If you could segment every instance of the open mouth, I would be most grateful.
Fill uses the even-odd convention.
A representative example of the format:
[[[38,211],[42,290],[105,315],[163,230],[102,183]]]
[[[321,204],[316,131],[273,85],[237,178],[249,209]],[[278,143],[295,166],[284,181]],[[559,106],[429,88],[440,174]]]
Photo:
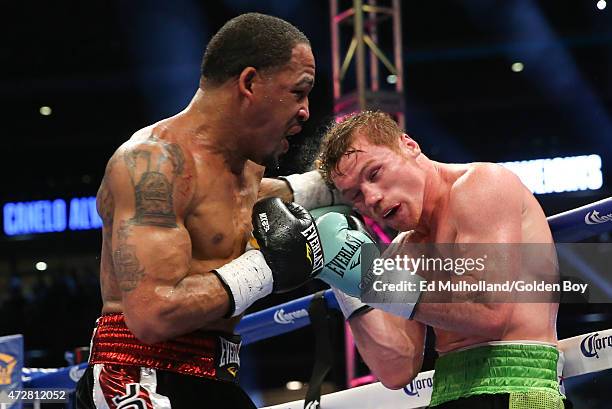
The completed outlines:
[[[387,219],[393,217],[397,212],[400,207],[400,204],[397,204],[387,209],[383,215],[383,219]]]
[[[288,133],[290,135],[294,135],[300,133],[302,130],[302,126],[298,124],[297,124],[290,127]]]

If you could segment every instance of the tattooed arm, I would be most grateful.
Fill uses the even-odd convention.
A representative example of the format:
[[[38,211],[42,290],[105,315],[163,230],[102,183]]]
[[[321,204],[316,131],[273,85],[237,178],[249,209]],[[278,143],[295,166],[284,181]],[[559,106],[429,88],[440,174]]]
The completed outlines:
[[[193,190],[191,179],[185,175],[185,159],[179,145],[167,143],[151,137],[146,141],[124,148],[116,153],[112,171],[107,170],[104,182],[113,199],[112,226],[112,270],[121,294],[121,302],[127,325],[134,334],[144,342],[154,343],[193,331],[221,318],[227,313],[229,306],[228,294],[215,274],[209,272],[198,274],[190,273],[191,255],[191,240],[184,224],[185,213]]]

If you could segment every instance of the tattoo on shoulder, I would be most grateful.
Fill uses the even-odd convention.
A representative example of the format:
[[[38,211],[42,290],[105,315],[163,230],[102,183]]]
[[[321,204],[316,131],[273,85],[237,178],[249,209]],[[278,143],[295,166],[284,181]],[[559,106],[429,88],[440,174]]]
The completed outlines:
[[[114,216],[114,199],[111,191],[108,186],[105,176],[98,191],[96,200],[98,213],[103,222],[102,231],[104,245],[112,246],[112,232]]]
[[[102,181],[96,198],[97,202],[97,209],[100,216],[103,222],[104,226],[108,226],[111,227],[113,222],[114,203],[114,199],[112,193],[109,188],[107,180],[105,175]]]
[[[124,292],[130,292],[136,288],[145,274],[144,269],[141,265],[135,253],[135,246],[127,243],[131,233],[130,223],[126,221],[122,221],[118,229],[117,234],[118,245],[116,249],[113,253],[113,262],[114,272],[120,288]]]
[[[124,158],[130,174],[132,184],[134,188],[136,208],[134,217],[129,221],[133,224],[166,227],[170,228],[177,227],[173,196],[174,186],[177,177],[183,173],[184,167],[184,157],[181,147],[175,143],[168,143],[152,136],[144,145],[125,154]],[[147,148],[147,144],[160,146],[160,150]]]
[[[111,190],[109,186],[109,179],[113,171],[114,166],[118,159],[115,153],[110,159],[106,166],[105,173],[100,186],[98,190],[96,199],[97,211],[103,222],[103,236],[105,241],[110,245],[112,238],[112,230],[114,210],[114,198]]]

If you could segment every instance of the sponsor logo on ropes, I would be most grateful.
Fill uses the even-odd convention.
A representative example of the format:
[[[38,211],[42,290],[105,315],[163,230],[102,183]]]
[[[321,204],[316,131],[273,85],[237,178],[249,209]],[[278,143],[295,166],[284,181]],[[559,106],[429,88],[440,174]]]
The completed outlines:
[[[320,405],[318,400],[315,400],[310,402],[306,405],[305,409],[316,409],[320,408]]]
[[[323,267],[323,254],[318,234],[316,229],[316,225],[314,223],[300,233],[305,237],[308,242],[306,248],[307,253],[307,257],[311,260],[312,268],[312,272],[314,273]],[[314,255],[314,260],[311,259],[310,255]]]
[[[598,333],[588,334],[581,342],[580,347],[582,353],[585,357],[590,358],[594,357],[599,360],[599,351],[600,351],[608,347],[612,348],[612,336],[605,336],[600,338]]]
[[[285,313],[285,312],[282,308],[274,312],[274,321],[279,324],[293,324],[295,319],[303,318],[308,316],[308,312],[304,309],[300,309],[292,312]]]
[[[403,390],[408,396],[420,396],[420,390],[427,388],[433,388],[433,381],[431,377],[421,379],[415,379],[409,384],[404,387]]]
[[[72,381],[76,382],[80,381],[79,380],[83,375],[86,369],[85,367],[81,368],[80,369],[78,365],[74,365],[76,366],[71,367],[69,371],[69,376]]]
[[[600,215],[599,211],[594,210],[591,212],[587,212],[584,218],[584,222],[588,225],[591,225],[604,223],[612,220],[612,213],[607,215]]]

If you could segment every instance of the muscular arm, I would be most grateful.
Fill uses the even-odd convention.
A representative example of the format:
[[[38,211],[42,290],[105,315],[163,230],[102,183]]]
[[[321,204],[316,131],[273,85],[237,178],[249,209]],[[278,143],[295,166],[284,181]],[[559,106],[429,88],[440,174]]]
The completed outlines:
[[[366,313],[350,319],[349,323],[357,346],[361,355],[368,366],[387,388],[398,389],[409,383],[419,372],[422,366],[426,327],[421,323],[393,315],[380,310],[374,309]]]
[[[263,178],[261,182],[260,189],[258,195],[258,200],[268,197],[279,197],[285,202],[293,202],[293,194],[288,184],[285,180],[280,179],[268,178]]]
[[[184,224],[185,213],[193,190],[181,148],[177,145],[151,138],[146,141],[124,148],[116,154],[119,158],[114,165],[112,176],[106,181],[114,199],[114,208],[112,230],[112,255],[113,273],[121,292],[121,301],[127,325],[134,334],[144,342],[153,343],[190,332],[222,317],[227,313],[229,306],[228,294],[215,274],[206,271],[194,272],[191,265],[191,240]]]
[[[259,194],[259,199],[272,196],[280,197],[284,202],[296,202],[308,210],[336,204],[348,204],[348,202],[344,202],[340,194],[337,190],[329,188],[325,183],[319,171],[314,170],[305,173],[289,175],[284,179],[274,179],[264,178],[261,184]]]
[[[450,206],[451,218],[456,224],[457,234],[455,242],[468,244],[481,243],[521,243],[522,209],[523,186],[517,177],[509,171],[495,165],[483,165],[471,174],[459,180],[451,193]],[[512,311],[512,304],[478,302],[478,298],[483,294],[468,294],[453,295],[455,301],[459,295],[464,302],[442,303],[428,302],[429,293],[423,293],[421,301],[417,306],[414,319],[431,326],[449,331],[495,338],[499,338],[503,336]],[[485,263],[484,273],[488,276],[509,278],[518,273],[520,257],[503,260],[496,257],[497,263]],[[469,275],[460,276],[450,273],[450,279],[454,281],[470,279]],[[483,256],[474,253],[473,257]],[[503,251],[508,252],[508,246]],[[477,277],[471,277],[476,282]]]

